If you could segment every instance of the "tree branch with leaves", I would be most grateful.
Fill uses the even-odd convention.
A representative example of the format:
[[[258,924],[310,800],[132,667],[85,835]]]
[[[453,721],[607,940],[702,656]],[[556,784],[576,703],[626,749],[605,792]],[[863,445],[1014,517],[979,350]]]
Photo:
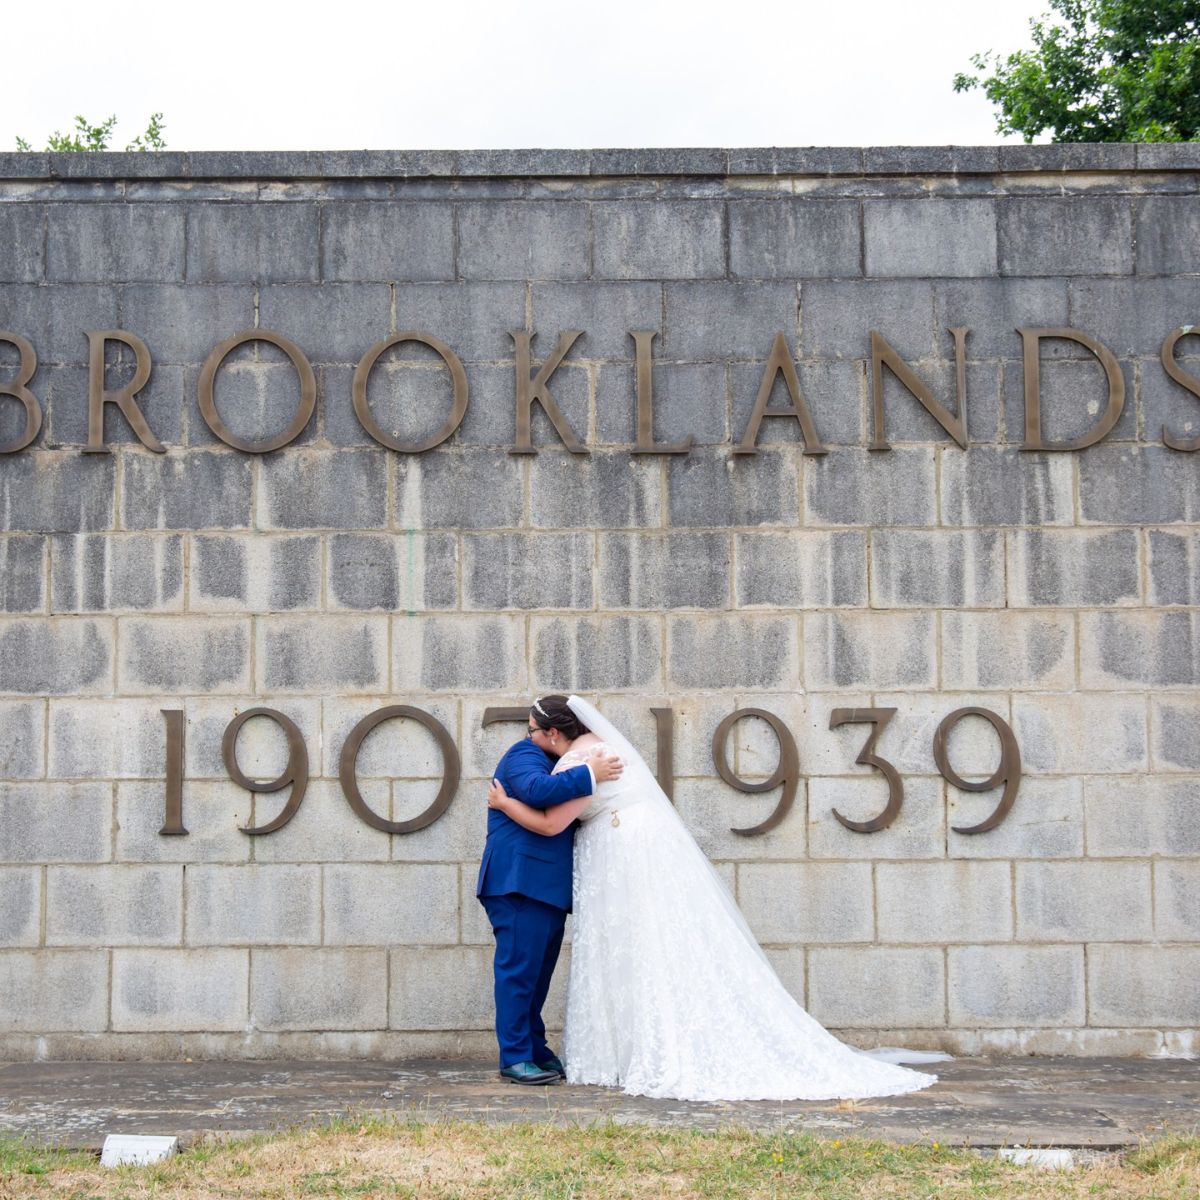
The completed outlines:
[[[117,121],[115,114],[93,126],[83,115],[77,115],[74,120],[74,131],[64,134],[57,130],[49,137],[45,152],[94,152],[107,150]],[[146,129],[125,146],[125,151],[160,151],[165,149],[163,113],[152,113]],[[33,148],[27,140],[17,135],[16,142],[17,150],[21,152],[31,152]]]

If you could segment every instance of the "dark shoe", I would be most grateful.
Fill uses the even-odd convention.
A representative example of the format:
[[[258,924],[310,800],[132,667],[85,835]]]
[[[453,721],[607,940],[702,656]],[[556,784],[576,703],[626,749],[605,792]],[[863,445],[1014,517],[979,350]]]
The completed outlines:
[[[556,1071],[543,1069],[533,1062],[521,1062],[500,1069],[500,1075],[512,1082],[527,1085],[543,1085],[557,1082],[560,1077]]]
[[[557,1056],[549,1055],[546,1059],[536,1062],[536,1066],[543,1071],[556,1073],[560,1079],[565,1079],[566,1075],[564,1066]]]

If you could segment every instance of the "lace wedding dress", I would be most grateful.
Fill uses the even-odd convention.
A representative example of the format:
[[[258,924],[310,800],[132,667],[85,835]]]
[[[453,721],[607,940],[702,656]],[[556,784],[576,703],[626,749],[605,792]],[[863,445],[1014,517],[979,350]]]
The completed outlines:
[[[912,1092],[933,1084],[937,1078],[871,1057],[838,1041],[794,1001],[772,969],[726,887],[686,829],[637,751],[593,706],[572,695],[569,707],[627,764],[620,780],[602,784],[583,813],[574,844],[574,902],[564,1050],[568,1082],[619,1086],[628,1094],[696,1100],[863,1098]],[[594,747],[561,756],[556,771],[578,765]]]

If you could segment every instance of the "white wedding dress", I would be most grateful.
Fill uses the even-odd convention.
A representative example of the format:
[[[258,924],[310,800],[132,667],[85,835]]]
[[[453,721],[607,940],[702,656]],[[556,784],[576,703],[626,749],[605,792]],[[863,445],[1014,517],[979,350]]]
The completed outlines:
[[[627,1094],[695,1100],[863,1098],[912,1092],[933,1084],[937,1078],[869,1056],[838,1041],[794,1001],[773,970],[720,877],[697,845],[636,750],[593,706],[572,695],[570,708],[627,764],[620,780],[601,784],[583,814],[574,842],[574,902],[571,953],[563,1047],[568,1082],[621,1087]],[[556,771],[578,765],[595,746],[561,756]]]

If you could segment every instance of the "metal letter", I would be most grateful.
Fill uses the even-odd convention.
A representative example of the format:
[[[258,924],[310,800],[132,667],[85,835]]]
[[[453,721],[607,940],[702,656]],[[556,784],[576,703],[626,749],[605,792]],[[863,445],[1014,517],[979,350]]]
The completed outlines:
[[[34,441],[41,427],[43,416],[39,401],[26,386],[31,380],[37,368],[37,357],[31,342],[14,332],[0,331],[0,340],[16,346],[20,356],[20,366],[16,378],[10,382],[0,384],[0,396],[10,396],[22,402],[26,412],[26,422],[24,432],[11,442],[0,446],[0,454],[12,453],[23,449]]]
[[[462,422],[468,406],[468,384],[464,369],[460,361],[447,344],[427,333],[407,331],[395,335],[376,344],[366,353],[356,368],[352,385],[353,407],[359,422],[372,438],[386,447],[402,453],[421,453],[436,446],[450,437]],[[372,368],[382,353],[394,346],[409,341],[418,342],[430,347],[443,359],[450,372],[453,389],[453,406],[446,423],[430,437],[418,443],[404,443],[384,432],[374,418],[368,406],[367,387]]]
[[[182,809],[182,794],[185,728],[183,710],[165,710],[160,710],[166,721],[167,734],[166,749],[166,770],[164,823],[158,834],[165,836],[188,835],[188,830],[183,826]]]
[[[580,442],[548,391],[548,380],[578,338],[582,335],[582,331],[566,331],[561,333],[554,351],[531,380],[531,335],[523,331],[515,331],[511,333],[516,353],[516,442],[511,454],[536,454],[538,449],[531,442],[531,410],[534,399],[540,403],[568,449],[573,453],[588,453],[587,449]]]
[[[134,334],[118,330],[88,332],[89,357],[88,440],[83,453],[111,453],[104,441],[104,414],[106,404],[115,403],[126,418],[142,444],[155,453],[165,453],[165,447],[153,434],[134,398],[151,376],[151,357],[146,344]],[[118,341],[134,351],[136,365],[134,376],[128,384],[112,393],[105,389],[105,348],[108,341]]]
[[[897,711],[894,707],[875,708],[838,708],[831,712],[829,728],[833,729],[845,724],[870,723],[873,729],[855,760],[858,764],[876,766],[888,781],[889,793],[886,807],[875,817],[861,822],[845,818],[836,808],[832,810],[834,817],[848,830],[865,833],[874,832],[888,827],[899,813],[903,799],[903,783],[893,764],[873,753],[876,743]]]
[[[212,432],[226,444],[249,453],[264,454],[287,445],[302,432],[315,410],[316,398],[316,380],[311,366],[300,348],[288,338],[268,330],[254,329],[237,334],[220,343],[210,354],[203,365],[198,382],[198,399],[201,413]],[[264,441],[254,442],[236,436],[227,427],[217,411],[214,394],[214,384],[216,373],[224,359],[238,346],[253,341],[265,341],[284,351],[296,368],[301,388],[300,402],[295,418],[283,433]]]
[[[656,721],[657,765],[657,781],[669,800],[674,803],[673,789],[674,779],[674,718],[673,709],[666,707],[651,707],[651,712]]]
[[[385,707],[367,715],[354,727],[341,750],[339,776],[344,794],[353,811],[365,822],[375,828],[388,833],[403,834],[417,831],[435,822],[449,807],[458,785],[461,773],[458,751],[445,728],[433,715],[405,704]],[[444,770],[442,785],[433,802],[425,811],[408,821],[394,822],[381,817],[366,804],[357,783],[356,762],[362,742],[375,727],[390,719],[403,717],[412,718],[422,724],[433,734],[443,754]]]
[[[1169,377],[1199,399],[1200,397],[1200,380],[1184,371],[1174,359],[1174,348],[1181,338],[1190,334],[1200,336],[1200,329],[1193,325],[1178,328],[1167,336],[1161,349],[1161,362]],[[1164,426],[1162,435],[1164,443],[1170,448],[1186,452],[1194,452],[1200,449],[1200,436],[1192,439],[1175,438]],[[11,336],[0,334],[0,338]]]
[[[779,331],[774,340],[772,350],[765,367],[755,406],[741,442],[732,452],[737,455],[758,453],[756,442],[761,421],[765,417],[796,417],[800,423],[804,444],[804,455],[826,454],[828,450],[821,442],[808,409],[807,402],[802,392],[793,360],[784,333]],[[791,406],[769,408],[768,404],[775,380],[781,372],[792,400]]]
[[[635,341],[637,415],[637,442],[632,454],[687,454],[695,440],[691,434],[681,442],[656,444],[653,440],[652,361],[651,354],[653,338],[658,335],[653,331],[636,331],[629,334]]]
[[[772,790],[782,783],[783,789],[779,803],[770,815],[758,825],[746,828],[731,828],[731,832],[744,836],[752,836],[767,832],[779,825],[792,807],[799,777],[799,759],[795,741],[781,720],[772,713],[756,708],[745,708],[733,712],[720,723],[713,735],[712,750],[714,763],[721,778],[731,786],[746,793],[760,793]],[[726,744],[729,731],[736,722],[748,716],[759,717],[772,726],[779,743],[779,760],[776,770],[769,779],[758,783],[748,783],[735,776],[729,766],[726,753]]]
[[[307,787],[309,769],[308,754],[300,731],[293,721],[283,713],[266,707],[255,707],[238,714],[227,726],[222,741],[222,754],[227,771],[231,779],[240,786],[254,793],[272,793],[292,784],[293,789],[285,806],[275,819],[263,826],[252,826],[239,827],[242,833],[257,835],[270,833],[284,826],[294,816],[302,801]],[[237,736],[245,722],[257,716],[267,717],[281,726],[285,733],[289,749],[288,763],[283,773],[275,780],[266,782],[250,780],[241,770],[236,755]]]
[[[1110,350],[1091,336],[1078,330],[1063,328],[1017,329],[1023,340],[1025,440],[1021,448],[1027,450],[1071,451],[1083,449],[1100,441],[1114,428],[1123,410],[1125,399],[1125,383],[1119,364]],[[1108,382],[1108,400],[1106,410],[1093,430],[1072,442],[1063,444],[1046,444],[1042,436],[1040,401],[1040,341],[1045,338],[1056,338],[1074,341],[1091,351],[1103,366]]]
[[[954,328],[949,331],[954,337],[956,368],[957,415],[952,414],[934,396],[930,388],[920,380],[889,343],[875,330],[870,330],[872,376],[873,438],[869,448],[873,450],[889,450],[891,446],[886,437],[883,392],[883,365],[887,365],[893,374],[937,421],[962,449],[967,449],[965,365],[965,338],[969,330],[965,328]]]
[[[1019,748],[1011,727],[997,714],[984,708],[971,706],[957,709],[944,718],[935,733],[933,745],[934,758],[942,775],[954,786],[969,792],[985,792],[1003,783],[1004,788],[1000,801],[991,815],[978,824],[968,827],[951,827],[959,834],[976,834],[988,831],[998,826],[1010,810],[1015,800],[1021,775],[1021,758]],[[976,783],[969,782],[958,776],[949,763],[947,749],[949,734],[958,720],[969,715],[977,715],[988,721],[997,732],[1001,743],[1001,756],[999,765],[993,775],[986,780]]]

